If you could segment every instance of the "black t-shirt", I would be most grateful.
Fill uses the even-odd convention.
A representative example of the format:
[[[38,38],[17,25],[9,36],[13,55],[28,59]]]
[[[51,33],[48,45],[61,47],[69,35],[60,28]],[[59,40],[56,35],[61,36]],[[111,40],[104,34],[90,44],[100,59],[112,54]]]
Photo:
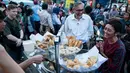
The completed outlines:
[[[16,37],[19,38],[20,38],[20,33],[21,27],[18,21],[15,19],[12,20],[7,17],[6,17],[4,21],[5,21],[6,25],[4,31],[3,31],[5,36],[9,35],[10,34],[11,34]]]
[[[4,37],[3,32],[0,32],[0,44],[5,47],[4,44],[4,38],[3,40]]]

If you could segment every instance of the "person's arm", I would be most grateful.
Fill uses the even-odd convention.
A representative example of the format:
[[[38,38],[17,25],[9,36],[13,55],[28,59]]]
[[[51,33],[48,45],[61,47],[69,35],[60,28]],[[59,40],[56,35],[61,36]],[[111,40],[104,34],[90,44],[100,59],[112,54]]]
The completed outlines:
[[[42,55],[38,55],[34,56],[30,58],[19,64],[19,66],[23,69],[25,69],[29,66],[34,63],[41,63],[44,59]]]
[[[54,17],[56,24],[61,25],[61,22],[59,18],[58,19],[58,15],[55,15]]]
[[[3,31],[5,36],[10,40],[16,42],[17,42],[18,38],[12,35],[10,30],[7,25],[6,25]]]
[[[52,29],[53,33],[55,33],[54,27],[52,23],[52,20],[51,15],[48,15],[48,23],[50,28]]]
[[[24,34],[22,29],[21,31],[20,29],[20,39],[23,39]]]
[[[23,39],[24,34],[20,24],[18,24],[19,31],[20,35],[19,39]]]
[[[6,73],[25,73],[20,67],[18,64],[17,65],[15,61],[13,61],[13,60],[7,53],[2,45],[0,45],[0,66],[3,72]]]
[[[14,36],[11,34],[10,34],[6,36],[9,40],[16,42],[18,41],[18,38]]]

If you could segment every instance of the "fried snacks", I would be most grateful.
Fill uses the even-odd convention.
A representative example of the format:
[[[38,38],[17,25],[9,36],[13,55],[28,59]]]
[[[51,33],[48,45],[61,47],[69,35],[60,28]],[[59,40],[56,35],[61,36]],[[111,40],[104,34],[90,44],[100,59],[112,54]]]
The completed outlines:
[[[67,63],[67,67],[72,69],[75,68],[77,69],[81,66],[87,68],[88,68],[94,65],[97,61],[97,57],[95,56],[90,56],[87,61],[86,63],[82,63],[77,59],[76,58],[73,60],[69,60],[69,59],[65,62]]]
[[[76,47],[80,48],[81,44],[82,46],[82,41],[78,40],[75,40],[77,39],[73,36],[67,36],[68,42],[68,46],[71,47]]]

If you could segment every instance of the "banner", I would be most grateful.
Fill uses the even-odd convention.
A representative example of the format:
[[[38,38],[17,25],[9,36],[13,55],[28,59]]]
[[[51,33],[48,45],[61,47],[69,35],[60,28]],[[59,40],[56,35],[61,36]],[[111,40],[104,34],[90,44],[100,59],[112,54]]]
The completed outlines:
[[[74,4],[75,1],[73,0],[66,0],[66,3],[65,8],[68,8],[69,9],[71,4]]]

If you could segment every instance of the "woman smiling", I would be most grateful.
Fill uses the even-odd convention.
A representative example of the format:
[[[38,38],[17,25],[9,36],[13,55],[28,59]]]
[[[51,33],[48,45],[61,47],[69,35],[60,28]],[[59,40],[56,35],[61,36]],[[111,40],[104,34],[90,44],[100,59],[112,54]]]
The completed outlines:
[[[125,54],[126,50],[125,52],[125,47],[121,40],[118,38],[118,34],[121,32],[122,24],[120,23],[121,22],[115,19],[111,19],[106,25],[104,29],[104,43],[100,43],[102,42],[96,44],[97,46],[98,47],[99,47],[100,52],[105,55],[108,59],[104,64],[103,63],[99,69],[99,72],[104,73],[120,73],[120,72],[124,59]]]

